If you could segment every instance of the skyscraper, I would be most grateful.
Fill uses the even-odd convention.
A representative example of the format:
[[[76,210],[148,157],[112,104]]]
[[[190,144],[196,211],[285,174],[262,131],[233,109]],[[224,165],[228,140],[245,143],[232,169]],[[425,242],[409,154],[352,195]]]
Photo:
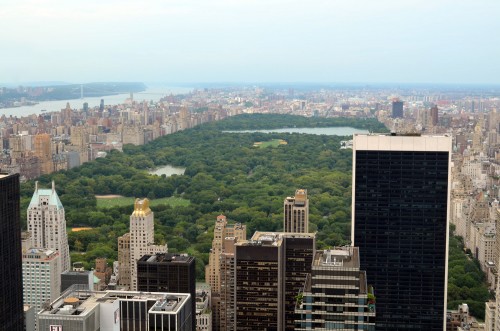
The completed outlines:
[[[402,118],[404,117],[403,112],[403,101],[397,100],[393,100],[392,105],[392,118]]]
[[[52,154],[51,147],[51,139],[49,134],[37,134],[34,138],[34,155],[38,158],[40,165],[40,174],[48,174],[53,172]]]
[[[32,242],[32,247],[37,248],[43,248],[59,252],[60,258],[60,268],[61,272],[70,271],[70,261],[68,239],[66,229],[65,211],[56,191],[54,181],[51,189],[40,189],[37,181],[35,184],[35,190],[28,208],[28,230],[31,234]]]
[[[307,195],[307,190],[303,189],[297,189],[294,197],[287,197],[284,201],[284,223],[283,227],[285,232],[306,233],[308,232],[309,206],[309,201]]]
[[[236,304],[235,297],[235,245],[238,240],[234,237],[225,237],[223,245],[223,251],[220,255],[220,292],[218,296],[219,304],[218,321],[213,320],[214,329],[217,322],[217,330],[231,331],[235,330],[235,308]]]
[[[118,263],[119,265],[118,270],[119,284],[123,286],[128,286],[129,288],[131,283],[130,262],[130,233],[126,233],[122,236],[118,237]]]
[[[154,245],[154,214],[149,207],[149,201],[146,197],[145,199],[136,199],[134,203],[134,210],[130,217],[130,233],[118,238],[119,250],[119,261],[120,263],[119,270],[123,272],[124,268],[130,268],[130,278],[128,272],[124,273],[125,278],[120,276],[120,285],[127,286],[132,290],[137,290],[137,261],[146,254],[167,253],[167,245]],[[131,259],[128,261],[124,260],[127,256]]]
[[[430,110],[431,123],[434,127],[435,126],[438,124],[439,116],[439,111],[437,106],[433,106]]]
[[[375,298],[367,285],[366,273],[359,266],[359,252],[357,247],[339,247],[329,250],[316,252],[313,263],[311,273],[306,279],[303,290],[297,297],[296,305],[297,321],[295,330],[375,330]]]
[[[196,310],[196,286],[195,263],[195,258],[184,254],[159,253],[151,255],[145,255],[137,261],[137,269],[138,275],[137,277],[138,291],[145,292],[163,292],[186,293],[191,294],[191,308],[194,313]],[[192,325],[196,325],[196,314],[192,313]]]
[[[209,262],[205,269],[205,280],[210,285],[212,294],[211,297],[211,305],[213,316],[213,325],[214,329],[219,329],[222,327],[218,323],[227,324],[226,317],[221,315],[221,310],[227,308],[222,306],[222,296],[221,269],[226,267],[225,262],[226,260],[221,258],[225,254],[224,243],[226,238],[232,238],[236,241],[246,239],[246,226],[239,223],[228,224],[226,217],[223,215],[218,215],[216,221],[214,231],[214,238],[212,242],[212,247],[209,256]],[[223,294],[228,298],[228,293],[227,292]],[[234,248],[230,250],[234,252]]]
[[[376,330],[444,330],[446,318],[448,231],[450,163],[452,137],[443,136],[392,135],[355,135],[353,147],[353,174],[352,237],[353,245],[359,247],[361,269],[366,270],[368,282],[373,285],[377,302]]]
[[[23,266],[23,287],[24,303],[35,307],[35,312],[41,310],[44,304],[53,301],[60,295],[61,285],[60,256],[58,252],[53,250],[45,249],[30,248],[25,252],[23,252],[22,260]]]
[[[20,197],[19,174],[11,175],[0,172],[0,259],[2,262],[0,265],[0,330],[10,330],[19,331],[23,330],[23,297],[22,274],[21,237],[20,210]]]
[[[296,296],[303,287],[307,274],[311,272],[311,267],[315,249],[315,234],[303,233],[286,233],[256,232],[250,241],[237,242],[235,248],[235,296],[236,300],[235,319],[236,330],[293,330],[296,318],[295,309]]]

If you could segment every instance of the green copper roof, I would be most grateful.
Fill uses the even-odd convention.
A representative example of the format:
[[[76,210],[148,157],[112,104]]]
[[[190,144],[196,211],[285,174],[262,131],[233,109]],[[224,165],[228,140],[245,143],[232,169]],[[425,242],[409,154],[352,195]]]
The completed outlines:
[[[29,207],[30,208],[39,206],[39,203],[40,197],[44,196],[48,196],[49,198],[48,200],[49,206],[55,206],[58,210],[63,209],[63,206],[54,187],[54,183],[52,189],[38,189],[38,182],[36,185],[35,191],[30,202]]]

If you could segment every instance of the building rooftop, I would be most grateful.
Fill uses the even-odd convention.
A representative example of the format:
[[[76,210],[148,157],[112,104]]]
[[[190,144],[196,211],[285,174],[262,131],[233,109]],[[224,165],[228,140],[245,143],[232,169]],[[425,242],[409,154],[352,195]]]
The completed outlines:
[[[23,252],[22,257],[24,259],[34,259],[47,260],[45,261],[51,260],[59,256],[59,252],[48,249],[42,248],[30,248]]]
[[[134,210],[132,214],[132,216],[141,216],[143,217],[148,215],[152,212],[149,206],[149,201],[147,198],[141,199],[137,198],[134,203]]]
[[[84,318],[102,303],[111,303],[117,300],[148,301],[155,301],[154,305],[150,308],[150,312],[161,314],[176,314],[181,308],[190,299],[190,294],[186,293],[168,293],[146,292],[118,291],[91,291],[83,289],[80,285],[73,285],[58,298],[49,305],[48,305],[39,313],[40,317],[51,315],[65,315],[80,316]]]
[[[164,253],[156,253],[158,254],[150,255],[145,255],[138,261],[142,262],[147,261],[145,262],[158,263],[189,263],[193,261],[194,261],[194,257],[186,254]]]
[[[452,149],[452,137],[448,135],[425,135],[405,134],[375,134],[354,134],[353,144],[354,150],[385,151],[389,150],[392,151],[442,151],[451,153]]]
[[[71,270],[73,271],[66,271],[62,272],[62,274],[67,275],[80,275],[84,274],[88,275],[92,272],[90,271],[83,270],[79,271]]]
[[[30,208],[34,208],[39,206],[40,204],[40,198],[43,197],[48,197],[48,205],[51,206],[55,206],[58,210],[63,209],[63,206],[60,200],[56,191],[55,190],[55,185],[53,181],[52,184],[52,188],[50,189],[39,189],[38,186],[38,182],[35,182],[35,191],[30,202],[29,207]]]
[[[240,246],[279,246],[282,244],[283,238],[315,238],[316,234],[314,233],[306,233],[284,232],[264,232],[256,231],[250,240],[246,240],[240,241],[235,243],[235,245]]]
[[[331,249],[321,251],[317,251],[313,261],[313,267],[343,268],[352,268],[359,269],[360,265],[358,247],[346,246],[341,247],[335,247]]]

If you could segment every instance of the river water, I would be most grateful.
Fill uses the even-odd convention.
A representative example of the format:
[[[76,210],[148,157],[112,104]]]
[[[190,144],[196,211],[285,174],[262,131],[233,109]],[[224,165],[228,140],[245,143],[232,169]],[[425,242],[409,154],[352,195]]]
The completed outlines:
[[[244,133],[251,133],[255,132],[268,133],[300,133],[320,135],[330,135],[347,136],[351,136],[356,133],[363,134],[368,134],[370,131],[348,127],[322,127],[320,128],[286,128],[266,130],[252,130],[230,131],[225,131],[223,132]]]
[[[122,94],[98,97],[91,97],[80,99],[63,100],[53,101],[44,101],[32,106],[26,106],[6,108],[0,108],[0,115],[21,117],[33,114],[43,114],[42,109],[47,112],[58,111],[65,108],[67,103],[69,102],[72,109],[83,109],[83,102],[87,102],[90,108],[92,108],[100,105],[100,100],[104,99],[105,105],[115,105],[124,103],[125,100],[130,97],[130,93]],[[158,101],[163,97],[170,94],[179,94],[188,93],[193,90],[191,88],[177,87],[156,87],[152,88],[147,88],[146,91],[133,93],[134,100],[139,101]]]

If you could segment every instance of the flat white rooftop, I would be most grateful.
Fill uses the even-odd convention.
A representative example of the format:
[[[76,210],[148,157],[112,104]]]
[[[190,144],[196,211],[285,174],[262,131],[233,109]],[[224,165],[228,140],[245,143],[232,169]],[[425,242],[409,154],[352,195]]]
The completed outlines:
[[[411,135],[371,134],[370,135],[362,134],[355,134],[353,141],[353,150],[394,151],[442,151],[451,153],[452,147],[452,137],[445,135],[421,135],[423,136]]]

